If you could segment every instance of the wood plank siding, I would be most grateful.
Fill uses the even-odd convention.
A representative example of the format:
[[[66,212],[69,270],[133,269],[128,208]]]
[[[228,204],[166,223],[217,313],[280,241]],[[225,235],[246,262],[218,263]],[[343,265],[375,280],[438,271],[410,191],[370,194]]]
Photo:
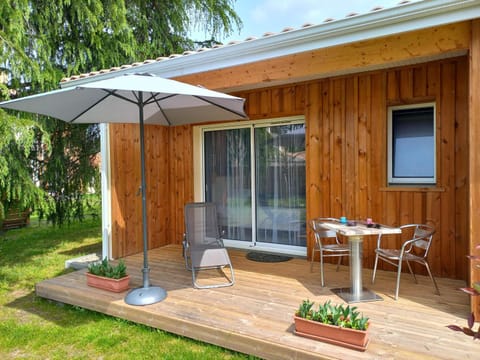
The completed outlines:
[[[326,80],[308,86],[306,121],[307,125],[307,166],[308,172],[307,217],[347,215],[350,219],[371,217],[378,221],[393,225],[412,223],[430,223],[437,228],[431,257],[434,271],[437,275],[460,278],[465,278],[467,271],[465,257],[468,247],[466,229],[467,199],[466,179],[468,175],[467,138],[468,119],[467,114],[468,84],[466,80],[468,63],[466,57],[394,69],[386,71]],[[432,102],[436,102],[437,170],[437,187],[387,187],[387,108],[392,105]],[[373,266],[375,242],[365,242],[364,253],[364,264],[368,267]],[[399,239],[392,238],[388,243],[392,246],[399,246]]]
[[[469,107],[469,115],[470,121],[469,136],[467,140],[469,145],[469,169],[470,173],[469,184],[469,206],[470,212],[466,214],[469,218],[467,225],[467,231],[469,231],[470,247],[472,254],[480,255],[480,250],[475,250],[475,247],[480,245],[480,205],[480,154],[478,142],[480,141],[480,20],[475,20],[472,25],[472,41],[470,55],[470,77],[469,82],[470,86]],[[470,274],[469,279],[471,283],[480,281],[480,272],[475,262],[470,262],[469,266]],[[474,311],[476,319],[480,319],[480,297],[472,297],[472,311]]]
[[[136,253],[142,250],[142,223],[140,187],[140,161],[139,130],[138,125],[130,124],[123,124],[110,127],[111,160],[112,235],[113,241],[112,254],[114,258]],[[171,207],[169,170],[168,165],[172,162],[170,158],[171,151],[169,147],[172,129],[156,126],[145,126],[145,151],[147,155],[146,178],[147,183],[149,248],[154,248],[168,244],[171,237],[168,233]]]
[[[430,259],[436,276],[467,279],[468,266],[465,256],[468,251],[468,171],[469,167],[468,128],[468,82],[469,60],[467,55],[444,60],[275,87],[238,92],[234,94],[246,98],[246,110],[251,120],[280,117],[303,114],[306,120],[307,202],[307,219],[319,216],[347,216],[351,218],[371,217],[376,221],[394,225],[416,222],[433,224],[437,229]],[[168,128],[147,126],[147,151],[146,155],[149,217],[149,247],[154,248],[166,244],[181,243],[183,231],[183,205],[193,199],[193,143],[191,126]],[[387,186],[387,112],[389,105],[436,102],[437,170],[437,186],[420,188],[391,188]],[[130,141],[139,137],[136,125],[110,125],[112,182],[113,257],[121,257],[141,251],[140,222],[141,199],[137,194],[139,183],[138,141]],[[365,267],[373,267],[374,242],[365,242],[364,255]],[[400,239],[393,237],[389,240],[391,246],[398,246]],[[313,239],[309,233],[308,250],[309,255]]]

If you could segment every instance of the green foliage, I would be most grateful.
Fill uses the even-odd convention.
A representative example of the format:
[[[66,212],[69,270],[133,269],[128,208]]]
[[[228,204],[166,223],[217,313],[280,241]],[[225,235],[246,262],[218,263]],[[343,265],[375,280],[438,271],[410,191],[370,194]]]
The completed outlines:
[[[94,275],[110,278],[117,279],[123,278],[127,275],[126,270],[127,270],[123,260],[119,260],[118,265],[111,265],[106,257],[100,262],[91,264],[88,267],[88,272]]]
[[[99,195],[95,194],[88,194],[83,197],[83,211],[85,215],[89,215],[94,218],[99,218],[101,215],[101,198]]]
[[[204,30],[208,36],[204,43],[215,44],[214,38],[224,33],[228,35],[235,26],[241,26],[241,22],[233,9],[234,0],[95,0],[83,1],[61,0],[54,1],[2,0],[0,4],[0,100],[48,91],[57,88],[61,79],[74,74],[85,73],[179,52],[193,48],[195,43],[187,37],[189,29]],[[20,114],[10,116],[0,109],[0,220],[6,207],[12,202],[40,210],[40,214],[56,225],[83,218],[81,202],[87,189],[99,187],[99,175],[95,157],[99,150],[99,131],[96,125],[70,125],[59,121],[32,115]]]
[[[180,53],[187,49],[192,49],[194,45],[193,41],[188,38],[188,30],[193,29],[201,31],[209,35],[204,43],[218,43],[213,39],[224,34],[230,34],[235,26],[240,27],[241,21],[233,9],[234,1],[230,0],[131,0],[127,9],[127,22],[132,25],[133,35],[136,46],[137,55],[142,59],[153,58],[160,56],[166,56],[173,53]]]
[[[298,316],[307,319],[311,319],[312,317],[312,308],[314,304],[314,303],[307,299],[308,300],[303,300],[298,309],[296,313],[297,315]]]
[[[369,318],[364,316],[357,311],[357,307],[350,307],[349,305],[345,306],[341,304],[333,305],[330,300],[324,303],[319,305],[318,310],[314,310],[313,307],[314,303],[308,300],[304,300],[300,305],[296,313],[297,316],[310,320],[341,327],[359,330],[366,330],[368,327],[368,322]]]
[[[20,94],[35,93],[56,88],[60,79],[64,76],[108,68],[140,60],[155,58],[193,48],[193,41],[187,37],[189,29],[203,30],[209,39],[230,34],[235,27],[241,27],[241,21],[233,9],[234,0],[96,0],[82,1],[60,0],[55,1],[3,0],[0,4],[0,43],[3,50],[0,54],[0,64],[8,64],[4,70],[10,72],[10,89],[16,89]]]
[[[99,127],[95,125],[71,125],[64,122],[52,120],[44,123],[44,126],[51,135],[52,147],[51,155],[44,160],[38,160],[37,168],[44,170],[39,174],[39,180],[42,186],[47,192],[47,196],[51,200],[46,211],[41,212],[41,216],[46,218],[54,224],[70,223],[74,219],[82,220],[85,216],[83,203],[87,192],[93,188],[98,195],[100,191],[100,177],[97,158],[99,150]]]
[[[34,181],[34,169],[31,164],[34,160],[34,155],[31,151],[37,141],[43,143],[45,148],[48,148],[49,142],[43,129],[40,124],[29,119],[19,118],[9,115],[0,110],[0,220],[5,217],[5,212],[11,205],[23,209],[31,208],[34,209],[42,209],[46,207],[46,202],[42,190],[38,188]]]

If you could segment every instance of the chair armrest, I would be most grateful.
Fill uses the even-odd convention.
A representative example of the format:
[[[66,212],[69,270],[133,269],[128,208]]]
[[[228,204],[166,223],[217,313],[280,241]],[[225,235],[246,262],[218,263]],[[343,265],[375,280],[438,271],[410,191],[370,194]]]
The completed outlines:
[[[382,234],[380,234],[382,233],[378,234],[377,240],[377,244],[376,249],[381,249],[381,244]]]
[[[407,251],[408,252],[412,251],[411,250],[411,247],[414,246],[421,248],[425,250],[428,246],[428,242],[427,238],[422,236],[423,237],[416,237],[412,239],[405,241],[402,245],[402,249],[406,248],[407,246],[410,247]]]

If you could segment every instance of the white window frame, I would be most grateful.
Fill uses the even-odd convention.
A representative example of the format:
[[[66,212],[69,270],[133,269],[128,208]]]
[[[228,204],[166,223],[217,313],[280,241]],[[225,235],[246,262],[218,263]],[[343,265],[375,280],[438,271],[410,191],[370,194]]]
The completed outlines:
[[[203,138],[204,132],[213,130],[232,129],[275,126],[286,124],[305,124],[305,117],[302,115],[296,116],[256,120],[249,120],[245,121],[203,125],[198,125],[193,127],[194,165],[194,201],[205,201],[204,181],[205,177],[204,170],[204,155]],[[257,242],[255,238],[255,233],[253,233],[252,242],[247,242],[224,239],[225,246],[232,248],[249,249],[255,247],[262,251],[299,256],[307,256],[307,247],[274,244]],[[253,171],[251,180],[252,188],[252,201],[255,201],[255,175]],[[252,226],[256,227],[256,220],[254,212],[252,212]],[[253,148],[251,152],[252,162],[255,155]],[[255,143],[251,142],[251,146],[253,147]],[[252,137],[254,135],[252,130]]]
[[[435,102],[428,102],[430,103],[409,104],[411,105],[392,106],[388,108],[388,160],[387,158],[388,166],[388,186],[405,185],[436,185],[437,179],[437,163],[436,159],[437,155],[436,142],[436,106]],[[396,110],[423,108],[432,106],[433,110],[433,138],[434,148],[433,169],[434,167],[433,177],[415,177],[417,178],[409,177],[410,178],[394,177],[393,174],[393,113]]]

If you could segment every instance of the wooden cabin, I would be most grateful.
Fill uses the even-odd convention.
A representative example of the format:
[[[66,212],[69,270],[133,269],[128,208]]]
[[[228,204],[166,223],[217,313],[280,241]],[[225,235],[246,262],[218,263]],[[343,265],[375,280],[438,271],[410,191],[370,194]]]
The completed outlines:
[[[307,221],[318,216],[346,217],[353,219],[371,218],[377,222],[396,226],[409,223],[429,223],[437,229],[429,259],[435,276],[471,281],[480,279],[466,257],[480,241],[480,58],[480,1],[431,0],[422,2],[402,3],[395,7],[297,29],[221,47],[149,62],[135,67],[135,72],[147,72],[246,98],[248,121],[172,127],[150,126],[146,127],[147,182],[149,249],[181,243],[184,229],[183,209],[186,202],[213,200],[224,207],[226,238],[230,246],[311,256],[313,240]],[[141,199],[137,194],[140,181],[138,127],[134,125],[109,125],[103,136],[105,169],[104,251],[116,258],[142,252]],[[70,85],[131,71],[128,67],[122,70],[67,79]],[[373,267],[375,242],[364,242],[363,267]],[[430,140],[399,145],[396,140],[425,137]],[[426,133],[415,126],[401,125],[401,117],[406,115],[409,125],[418,120]],[[399,247],[400,240],[393,237],[388,243]],[[412,165],[419,159],[423,166]],[[478,301],[471,306],[478,311]],[[229,146],[238,146],[231,153]],[[265,167],[260,163],[268,157]]]

